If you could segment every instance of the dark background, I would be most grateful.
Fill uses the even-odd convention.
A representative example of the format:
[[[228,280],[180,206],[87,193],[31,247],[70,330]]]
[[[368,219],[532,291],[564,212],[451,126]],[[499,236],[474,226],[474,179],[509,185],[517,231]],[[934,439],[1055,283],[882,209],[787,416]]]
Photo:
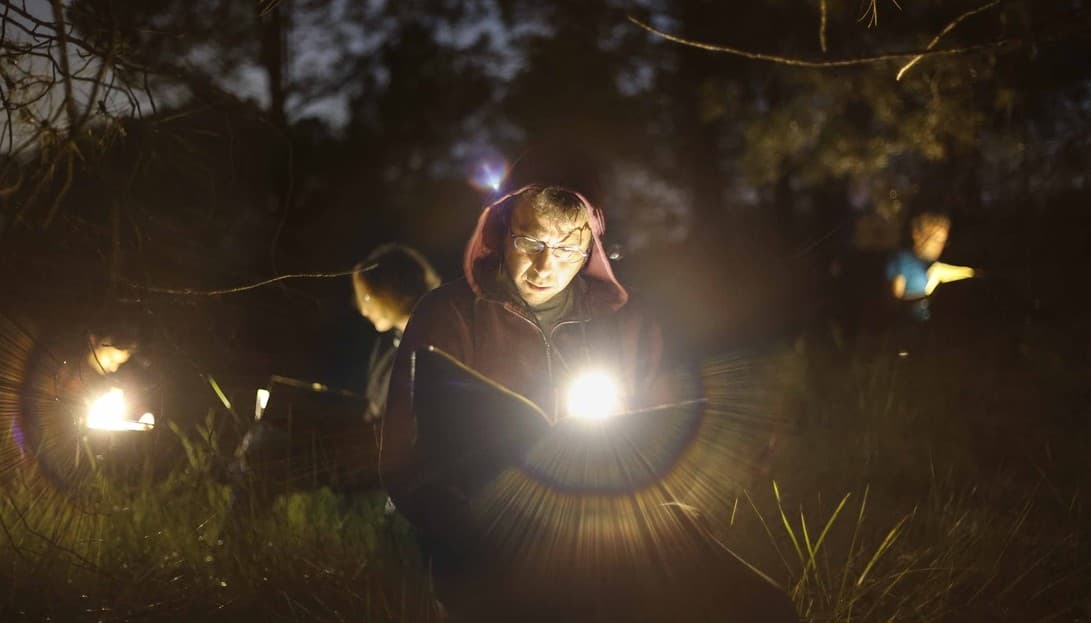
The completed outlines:
[[[513,161],[542,141],[564,144],[594,162],[623,278],[657,306],[680,353],[695,354],[821,327],[835,309],[865,304],[844,294],[844,284],[877,292],[874,263],[895,244],[911,214],[930,208],[951,214],[955,223],[945,260],[986,268],[987,279],[944,289],[937,306],[994,332],[1029,321],[1084,337],[1082,269],[1087,257],[1088,11],[1081,1],[1003,2],[959,23],[937,47],[984,46],[978,51],[925,58],[897,82],[895,76],[908,59],[812,69],[669,44],[626,20],[629,15],[688,38],[818,62],[920,49],[972,3],[763,2],[744,7],[712,2],[370,2],[167,2],[137,5],[98,0],[75,2],[64,11],[74,37],[111,60],[114,91],[74,91],[83,123],[75,126],[47,108],[10,105],[1,201],[5,302],[61,314],[66,327],[99,332],[136,325],[148,347],[170,341],[198,366],[225,376],[261,376],[272,370],[358,384],[371,333],[351,311],[349,279],[301,280],[222,297],[158,295],[143,287],[211,289],[241,285],[279,274],[345,270],[383,240],[403,240],[431,256],[447,280],[458,276],[461,247],[487,194],[467,182],[483,164]],[[14,55],[27,37],[14,23],[54,18],[47,3],[8,3],[6,41]],[[36,120],[40,131],[21,152],[11,148]],[[21,82],[9,80],[8,102],[19,102]]]
[[[374,331],[353,309],[348,276],[294,279],[228,294],[210,294],[291,273],[342,273],[387,240],[409,243],[431,258],[446,281],[461,276],[461,253],[481,207],[495,195],[480,176],[546,146],[572,155],[555,163],[595,182],[590,194],[605,209],[619,277],[659,313],[673,358],[706,374],[761,439],[777,430],[776,447],[724,447],[771,459],[752,474],[759,505],[770,501],[766,475],[784,477],[784,508],[824,512],[847,491],[872,491],[867,524],[878,539],[906,512],[915,517],[890,570],[920,572],[886,597],[928,613],[934,597],[972,610],[940,609],[956,620],[1031,620],[1060,610],[1087,613],[1087,467],[1091,348],[1087,270],[1091,263],[1091,8],[1086,0],[773,0],[749,3],[691,0],[537,1],[75,0],[71,3],[3,0],[0,8],[0,313],[0,422],[13,421],[20,386],[37,372],[22,362],[82,358],[89,334],[140,345],[131,371],[162,395],[160,414],[182,432],[156,427],[170,470],[195,438],[228,457],[249,416],[254,390],[275,373],[361,390]],[[981,278],[940,287],[933,299],[933,321],[907,329],[895,321],[883,276],[883,259],[906,241],[908,221],[923,210],[950,214],[953,225],[944,261],[978,267]],[[269,584],[257,583],[264,558],[201,584],[156,571],[153,590],[178,596],[175,612],[219,612],[221,578],[252,583],[222,616],[266,606],[271,585],[306,601],[315,591],[298,577],[299,560],[322,559],[306,541]],[[48,565],[33,563],[4,577],[14,587],[29,567],[56,583],[41,607],[74,612],[85,605]],[[172,551],[220,508],[191,486]],[[732,545],[779,570],[755,521]],[[638,26],[631,18],[686,39],[731,47],[728,53],[673,43]],[[234,419],[219,411],[207,378],[215,378],[235,404]],[[355,577],[329,603],[360,609]],[[359,550],[335,542],[324,555],[356,566]],[[196,580],[212,573],[204,561],[209,538],[190,556]],[[11,476],[22,454],[0,447],[0,476]],[[340,530],[305,516],[317,539],[340,538]],[[104,587],[101,604],[129,605],[141,601]],[[754,372],[753,392],[732,393],[741,368]],[[361,528],[371,539],[382,518],[381,499]],[[844,533],[845,569],[853,568],[856,532]],[[817,620],[847,603],[833,598],[807,616]],[[216,461],[188,454],[194,473]],[[226,436],[219,450],[211,447],[212,428]],[[932,49],[899,77],[915,52]],[[73,529],[75,548],[93,540]]]
[[[5,312],[30,320],[50,349],[78,349],[88,334],[122,336],[141,345],[141,360],[168,387],[212,375],[234,396],[247,396],[272,373],[359,389],[374,332],[353,310],[348,277],[295,279],[227,295],[164,291],[230,289],[281,274],[343,272],[382,241],[402,241],[423,250],[447,280],[460,276],[460,254],[479,210],[495,193],[478,179],[484,167],[500,168],[548,144],[558,167],[578,168],[609,217],[608,241],[620,254],[618,273],[662,317],[673,356],[689,362],[720,353],[816,339],[843,349],[855,336],[888,328],[882,259],[906,239],[907,220],[926,209],[951,214],[954,226],[944,260],[981,268],[984,277],[938,290],[932,333],[982,341],[1033,368],[1039,351],[1066,370],[1085,370],[1088,362],[1087,289],[1081,286],[1088,258],[1089,12],[1080,0],[1004,1],[975,12],[969,2],[763,2],[744,7],[712,2],[314,2],[252,3],[236,1],[132,3],[87,0],[55,12],[49,2],[5,3],[5,138],[0,156],[0,272]],[[639,27],[631,17],[686,38],[729,45],[742,54],[718,53],[669,42]],[[923,50],[930,44],[949,53],[924,57],[896,80],[909,55],[877,60],[876,55]],[[822,65],[857,58],[851,67]]]

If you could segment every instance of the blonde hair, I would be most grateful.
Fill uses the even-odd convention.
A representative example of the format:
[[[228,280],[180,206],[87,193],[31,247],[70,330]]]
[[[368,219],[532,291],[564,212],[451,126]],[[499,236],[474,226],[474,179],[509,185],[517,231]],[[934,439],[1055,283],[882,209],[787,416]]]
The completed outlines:
[[[918,215],[911,220],[911,231],[915,234],[930,234],[937,230],[949,231],[951,224],[950,218],[946,215],[938,213],[926,212]]]
[[[354,267],[353,280],[355,284],[363,285],[376,298],[391,306],[400,313],[409,314],[419,299],[427,292],[439,286],[441,281],[439,275],[423,255],[411,247],[396,243],[387,243],[375,248],[366,258]]]
[[[572,192],[556,186],[548,186],[540,189],[533,189],[524,194],[520,199],[527,202],[537,216],[559,221],[574,225],[587,219],[586,207],[581,199]]]

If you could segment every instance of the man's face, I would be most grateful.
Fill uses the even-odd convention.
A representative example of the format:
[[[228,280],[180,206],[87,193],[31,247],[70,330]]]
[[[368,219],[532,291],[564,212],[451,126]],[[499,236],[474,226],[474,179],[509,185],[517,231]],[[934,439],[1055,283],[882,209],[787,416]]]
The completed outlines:
[[[358,312],[373,324],[377,332],[381,333],[391,330],[396,325],[399,314],[381,298],[374,295],[359,276],[354,275],[354,290]]]
[[[949,228],[942,224],[928,224],[914,227],[912,234],[915,254],[922,259],[928,261],[937,261],[942,254],[947,241]]]
[[[582,215],[578,220],[554,219],[536,214],[529,201],[520,199],[513,210],[509,236],[506,241],[504,255],[504,266],[521,298],[530,306],[543,305],[565,289],[582,268],[584,261],[564,262],[558,259],[549,247],[536,254],[531,254],[516,248],[513,236],[525,236],[542,242],[551,247],[574,247],[586,252],[590,246],[592,238],[586,215]]]
[[[118,348],[107,343],[103,343],[94,347],[93,352],[88,355],[88,362],[95,371],[102,375],[111,374],[115,373],[124,364],[131,358],[131,351],[127,349]]]

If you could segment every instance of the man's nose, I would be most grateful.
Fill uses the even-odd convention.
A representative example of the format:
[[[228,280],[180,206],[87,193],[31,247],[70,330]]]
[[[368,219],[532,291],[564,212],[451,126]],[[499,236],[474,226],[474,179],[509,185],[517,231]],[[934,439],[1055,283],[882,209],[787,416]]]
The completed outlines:
[[[543,251],[533,256],[532,265],[537,275],[548,275],[552,270],[553,262],[553,258],[551,250],[547,248],[542,250]]]

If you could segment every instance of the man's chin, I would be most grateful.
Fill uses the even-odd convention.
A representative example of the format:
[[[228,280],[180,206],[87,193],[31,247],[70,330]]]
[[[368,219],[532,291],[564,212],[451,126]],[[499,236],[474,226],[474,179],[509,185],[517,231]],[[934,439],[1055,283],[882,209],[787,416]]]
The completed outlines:
[[[552,290],[547,290],[543,291],[535,290],[527,290],[525,289],[520,293],[525,303],[531,306],[538,306],[546,303],[553,298],[557,294]]]

